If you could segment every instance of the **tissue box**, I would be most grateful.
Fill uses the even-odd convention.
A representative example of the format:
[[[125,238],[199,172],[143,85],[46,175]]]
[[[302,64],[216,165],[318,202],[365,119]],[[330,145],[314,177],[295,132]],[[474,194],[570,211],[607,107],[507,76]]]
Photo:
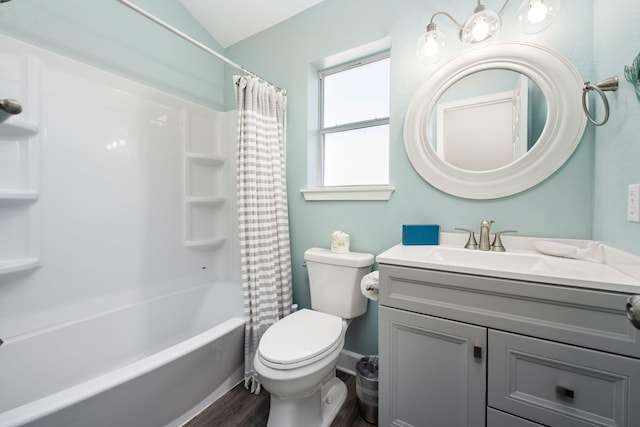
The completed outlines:
[[[425,224],[423,225],[403,225],[402,234],[402,245],[438,245],[439,243],[440,226],[433,224]]]
[[[341,231],[334,231],[331,235],[331,253],[346,254],[350,252],[350,237],[348,234]]]

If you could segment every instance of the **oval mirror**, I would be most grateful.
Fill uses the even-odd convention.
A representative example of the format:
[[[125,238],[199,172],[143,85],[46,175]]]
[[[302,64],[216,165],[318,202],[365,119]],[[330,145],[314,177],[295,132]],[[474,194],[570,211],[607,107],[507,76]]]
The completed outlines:
[[[480,50],[470,50],[454,58],[435,71],[420,87],[414,96],[407,111],[404,128],[405,148],[413,166],[420,175],[433,186],[452,195],[474,199],[490,199],[508,196],[530,188],[553,174],[571,155],[581,139],[587,121],[579,106],[583,83],[580,75],[568,61],[561,56],[543,47],[521,43],[504,43],[490,46]]]

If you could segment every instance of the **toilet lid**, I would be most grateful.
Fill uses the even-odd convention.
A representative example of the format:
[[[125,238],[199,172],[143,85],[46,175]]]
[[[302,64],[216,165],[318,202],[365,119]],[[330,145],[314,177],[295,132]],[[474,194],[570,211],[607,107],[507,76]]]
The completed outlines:
[[[285,317],[267,329],[260,341],[258,350],[261,357],[269,362],[281,364],[294,364],[314,357],[334,347],[335,343],[341,338],[343,327],[341,318],[328,314],[306,309],[302,309]]]

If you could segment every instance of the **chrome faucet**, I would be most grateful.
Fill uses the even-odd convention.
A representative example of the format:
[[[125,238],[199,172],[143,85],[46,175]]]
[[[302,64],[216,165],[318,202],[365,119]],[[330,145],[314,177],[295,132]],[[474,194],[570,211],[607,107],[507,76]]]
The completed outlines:
[[[492,248],[489,242],[489,234],[490,228],[494,221],[492,220],[483,220],[480,225],[481,229],[480,232],[480,238],[479,245],[478,249],[484,251],[488,251]]]

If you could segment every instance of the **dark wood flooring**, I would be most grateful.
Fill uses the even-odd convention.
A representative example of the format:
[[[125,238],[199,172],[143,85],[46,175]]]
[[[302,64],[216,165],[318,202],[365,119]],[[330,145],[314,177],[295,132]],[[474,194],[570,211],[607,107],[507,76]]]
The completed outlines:
[[[245,390],[242,382],[231,390],[187,423],[184,427],[263,427],[267,425],[269,406],[269,393],[263,389],[259,395],[252,394]],[[347,386],[348,392],[347,398],[331,427],[371,427],[371,425],[361,418],[358,412],[358,400],[356,392],[355,377],[337,370],[337,376],[343,380]]]

